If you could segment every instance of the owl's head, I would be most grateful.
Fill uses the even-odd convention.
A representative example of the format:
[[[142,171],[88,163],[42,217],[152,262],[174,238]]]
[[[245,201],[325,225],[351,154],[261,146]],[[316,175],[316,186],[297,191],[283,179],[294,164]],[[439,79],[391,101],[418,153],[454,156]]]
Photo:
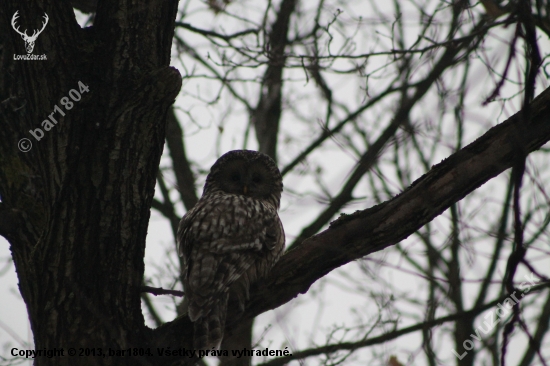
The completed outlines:
[[[246,196],[267,201],[271,203],[275,208],[279,207],[283,186],[281,174],[274,161],[268,156],[260,152],[249,150],[234,150],[226,153],[219,158],[214,164],[206,179],[203,195],[211,193],[215,191]]]

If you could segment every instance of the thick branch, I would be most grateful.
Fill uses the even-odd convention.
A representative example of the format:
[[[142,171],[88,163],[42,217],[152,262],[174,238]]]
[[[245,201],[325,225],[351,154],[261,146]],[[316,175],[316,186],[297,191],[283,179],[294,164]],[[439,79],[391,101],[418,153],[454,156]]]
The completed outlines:
[[[520,145],[524,151],[531,152],[539,148],[550,139],[550,89],[546,89],[532,104],[533,112],[531,121],[521,121],[519,113],[491,129],[486,134],[437,165],[429,172],[417,180],[405,191],[391,200],[369,209],[345,216],[332,223],[329,229],[306,240],[294,249],[289,251],[272,271],[268,282],[252,297],[247,314],[253,316],[282,305],[300,293],[305,293],[315,281],[334,269],[349,262],[398,243],[435,218],[452,205],[483,184],[512,166]]]
[[[389,201],[366,210],[344,216],[332,223],[329,229],[304,241],[287,252],[274,268],[269,277],[262,286],[253,289],[244,317],[249,318],[283,305],[301,293],[306,293],[312,284],[331,271],[345,264],[395,244],[406,238],[439,215],[453,204],[513,165],[519,146],[526,152],[533,152],[550,140],[550,88],[542,93],[532,104],[531,121],[522,121],[519,113],[491,129],[481,137],[434,167],[402,193]],[[155,330],[155,343],[181,347],[182,334],[190,334],[189,318],[181,317]],[[227,319],[234,319],[235,310],[231,308]],[[230,333],[232,326],[230,321],[225,332]]]

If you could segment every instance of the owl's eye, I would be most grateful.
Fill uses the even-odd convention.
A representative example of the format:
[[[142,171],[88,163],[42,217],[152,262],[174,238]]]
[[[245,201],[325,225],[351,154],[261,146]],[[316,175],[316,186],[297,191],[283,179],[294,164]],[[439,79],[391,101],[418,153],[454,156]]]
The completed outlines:
[[[260,175],[253,175],[252,180],[253,183],[258,184],[262,182],[262,179]]]
[[[233,182],[237,182],[240,181],[240,177],[241,178],[239,173],[237,172],[233,172],[230,177],[230,178]]]

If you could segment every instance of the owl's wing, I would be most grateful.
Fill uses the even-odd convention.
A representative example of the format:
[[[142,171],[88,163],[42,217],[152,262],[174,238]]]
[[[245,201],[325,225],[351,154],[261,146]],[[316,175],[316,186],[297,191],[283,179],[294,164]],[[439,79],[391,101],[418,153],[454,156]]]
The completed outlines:
[[[284,233],[275,208],[244,196],[228,195],[221,195],[202,200],[183,218],[178,231],[179,250],[184,262],[183,274],[186,293],[189,297],[189,317],[193,320],[208,313],[213,299],[227,292],[229,286],[245,273],[250,266],[269,257],[275,257],[273,251],[281,252],[284,245]]]

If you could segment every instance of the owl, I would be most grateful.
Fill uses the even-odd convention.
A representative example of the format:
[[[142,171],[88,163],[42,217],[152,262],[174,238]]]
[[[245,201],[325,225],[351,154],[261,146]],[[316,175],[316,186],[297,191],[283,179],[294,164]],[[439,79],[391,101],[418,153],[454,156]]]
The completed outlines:
[[[229,297],[231,293],[231,304],[236,304],[243,311],[250,284],[264,278],[280,257],[284,249],[285,239],[283,227],[277,213],[283,188],[282,177],[274,161],[264,153],[248,150],[235,150],[226,153],[216,161],[206,179],[202,196],[195,206],[183,217],[179,225],[177,237],[179,255],[183,258],[182,277],[185,295],[183,307],[190,319],[194,324],[194,348],[198,350],[219,347],[222,342]]]

